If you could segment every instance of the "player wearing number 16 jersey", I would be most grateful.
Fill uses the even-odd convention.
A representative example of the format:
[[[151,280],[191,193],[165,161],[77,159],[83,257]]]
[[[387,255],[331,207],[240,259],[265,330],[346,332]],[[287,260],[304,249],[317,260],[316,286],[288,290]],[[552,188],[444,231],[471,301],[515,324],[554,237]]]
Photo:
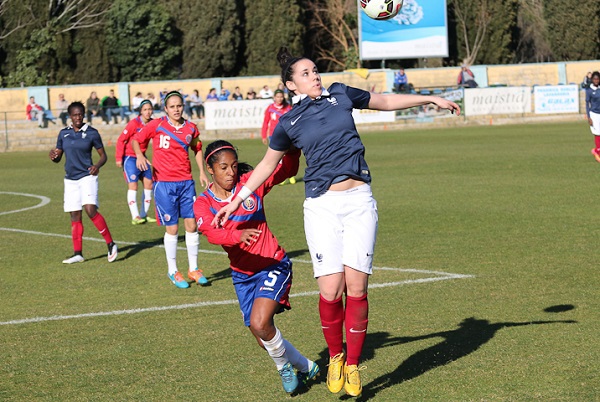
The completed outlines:
[[[159,224],[166,227],[164,243],[168,267],[168,278],[179,288],[188,288],[189,284],[178,270],[176,260],[178,236],[178,220],[183,217],[186,234],[185,238],[189,265],[188,278],[202,285],[208,283],[197,263],[199,237],[193,211],[193,205],[196,195],[188,152],[190,147],[195,154],[195,158],[199,168],[201,184],[206,187],[208,183],[203,164],[202,147],[197,126],[183,118],[183,97],[178,91],[171,91],[165,97],[165,109],[167,116],[150,121],[140,132],[136,133],[131,143],[137,157],[136,166],[144,172],[150,165],[139,145],[152,139],[153,153],[152,169],[153,173],[156,216]]]
[[[315,377],[319,371],[318,365],[303,356],[283,337],[272,320],[275,314],[290,308],[288,297],[292,282],[292,263],[267,225],[264,208],[263,198],[275,185],[298,172],[300,151],[288,151],[274,173],[246,199],[242,206],[220,228],[210,226],[216,212],[230,201],[240,190],[250,174],[251,167],[242,163],[238,163],[236,150],[229,142],[220,140],[209,144],[206,150],[207,171],[213,176],[213,182],[204,193],[200,195],[194,204],[194,212],[199,229],[208,239],[210,243],[222,245],[229,257],[233,281],[245,324],[256,338],[260,346],[266,349],[276,365],[282,380],[284,390],[289,393],[294,392],[299,384]]]

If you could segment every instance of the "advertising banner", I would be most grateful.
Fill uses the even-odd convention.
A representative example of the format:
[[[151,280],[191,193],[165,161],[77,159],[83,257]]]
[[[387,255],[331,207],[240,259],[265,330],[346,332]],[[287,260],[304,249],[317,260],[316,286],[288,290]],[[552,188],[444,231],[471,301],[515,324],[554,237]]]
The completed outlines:
[[[560,85],[556,86],[534,86],[534,112],[537,114],[575,113],[579,113],[579,89],[577,85]]]
[[[251,128],[261,128],[263,122],[265,110],[274,101],[271,99],[260,99],[256,100],[224,101],[208,102],[204,102],[205,114],[205,130],[221,130]]]
[[[497,114],[531,113],[531,87],[493,87],[491,88],[473,88],[464,90],[464,112],[466,116]]]
[[[363,109],[354,109],[352,115],[356,124],[375,123],[379,123],[394,122],[396,111],[382,111]]]
[[[369,18],[358,5],[359,39],[360,59],[365,60],[378,60],[412,58],[429,57],[448,57],[448,32],[447,27],[446,0],[404,0],[401,10],[397,16],[389,20],[382,21]]]

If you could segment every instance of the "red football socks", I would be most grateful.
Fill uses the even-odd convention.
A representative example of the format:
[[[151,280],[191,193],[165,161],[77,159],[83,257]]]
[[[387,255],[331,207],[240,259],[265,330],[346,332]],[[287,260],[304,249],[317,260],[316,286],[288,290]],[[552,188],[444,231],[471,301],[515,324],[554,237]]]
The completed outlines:
[[[113,240],[111,234],[103,217],[100,213],[96,213],[96,214],[91,220],[99,232],[103,237],[105,240],[107,244],[109,244],[114,241]]]
[[[345,322],[346,328],[346,342],[347,354],[346,361],[348,365],[358,365],[359,360],[361,355],[366,336],[368,321],[368,308],[369,310],[367,295],[360,297],[356,297],[346,296]]]
[[[343,329],[344,311],[342,298],[332,301],[325,300],[320,294],[319,306],[319,310],[324,337],[329,349],[329,353],[331,357],[343,352]]]
[[[83,226],[82,221],[71,222],[72,230],[72,237],[73,247],[75,254],[82,254],[82,239],[84,230]]]

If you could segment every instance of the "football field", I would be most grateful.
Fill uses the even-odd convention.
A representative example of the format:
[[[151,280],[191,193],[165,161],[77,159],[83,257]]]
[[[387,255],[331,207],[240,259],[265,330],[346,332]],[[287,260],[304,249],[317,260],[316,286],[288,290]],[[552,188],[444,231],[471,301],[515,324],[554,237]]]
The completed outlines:
[[[372,188],[379,209],[379,230],[369,294],[370,308],[369,328],[363,356],[363,401],[600,401],[600,343],[599,268],[597,251],[600,241],[600,166],[589,153],[594,141],[584,121],[577,123],[554,123],[366,133],[362,136],[373,178]],[[105,401],[330,401],[351,399],[343,394],[329,394],[325,382],[327,352],[317,311],[318,295],[303,231],[303,183],[275,187],[265,200],[268,224],[294,262],[294,280],[291,295],[292,310],[275,317],[282,334],[304,354],[319,363],[323,374],[291,398],[284,392],[274,364],[242,324],[225,253],[201,238],[199,264],[212,286],[178,289],[167,279],[163,239],[164,229],[152,224],[131,226],[124,180],[114,161],[114,147],[107,147],[109,160],[100,173],[100,208],[119,247],[118,261],[107,263],[105,243],[89,219],[84,215],[84,264],[63,265],[61,261],[72,254],[69,217],[62,210],[64,165],[51,163],[46,152],[0,153],[0,400]],[[266,150],[259,140],[235,140],[241,161],[256,165]],[[178,259],[181,272],[188,266],[181,226]]]

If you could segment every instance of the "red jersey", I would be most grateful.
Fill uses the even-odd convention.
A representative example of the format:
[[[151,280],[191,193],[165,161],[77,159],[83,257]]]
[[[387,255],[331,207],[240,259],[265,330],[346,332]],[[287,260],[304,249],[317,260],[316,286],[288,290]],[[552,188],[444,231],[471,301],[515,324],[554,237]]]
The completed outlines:
[[[134,119],[128,122],[128,123],[119,137],[117,141],[115,153],[115,157],[116,161],[122,161],[124,156],[137,157],[131,145],[131,139],[134,134],[142,130],[145,125],[142,120],[140,116],[139,116]],[[149,141],[139,143],[141,151],[145,154],[148,146]]]
[[[264,117],[261,133],[262,138],[265,139],[272,136],[274,130],[281,116],[291,110],[291,106],[287,103],[280,105],[273,103],[267,107]]]
[[[246,274],[251,275],[281,261],[285,255],[285,251],[279,244],[267,225],[263,200],[264,196],[276,185],[282,182],[287,178],[297,174],[299,166],[300,149],[286,154],[274,172],[256,191],[252,193],[228,219],[224,226],[219,228],[212,226],[211,222],[218,211],[235,197],[251,175],[251,172],[242,175],[234,188],[230,199],[224,200],[218,199],[211,190],[212,185],[198,197],[194,204],[194,214],[197,221],[199,231],[206,236],[210,243],[222,245],[223,249],[227,252],[232,270]],[[240,242],[242,229],[255,228],[262,231],[256,242],[249,245]]]
[[[202,151],[202,143],[199,138],[199,132],[197,126],[192,122],[185,120],[183,125],[179,128],[175,128],[166,116],[151,121],[138,132],[134,134],[134,137],[140,144],[152,140],[153,158],[152,162],[153,176],[154,181],[172,182],[177,181],[192,180],[191,165],[188,152],[190,147],[195,153]]]

